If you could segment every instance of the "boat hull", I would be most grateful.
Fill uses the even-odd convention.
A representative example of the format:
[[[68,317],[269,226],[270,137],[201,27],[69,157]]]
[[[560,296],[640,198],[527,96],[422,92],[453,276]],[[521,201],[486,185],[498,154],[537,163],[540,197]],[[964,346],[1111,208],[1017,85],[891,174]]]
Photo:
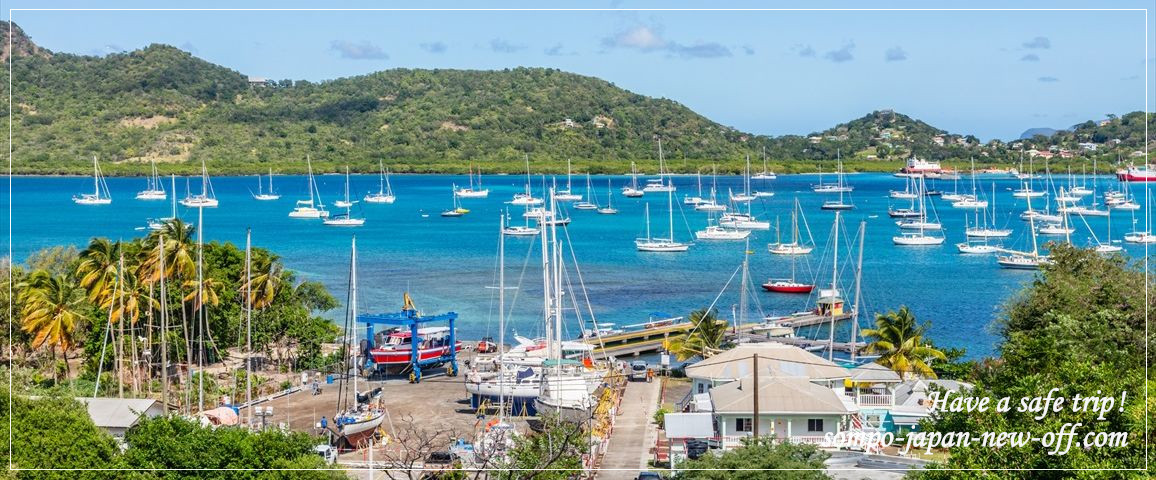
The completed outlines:
[[[408,348],[388,349],[377,348],[369,350],[369,358],[377,367],[387,369],[401,367],[408,367],[412,362],[412,350]],[[438,347],[422,348],[418,350],[418,362],[424,362],[433,361],[449,355],[449,346],[442,345]],[[455,351],[460,351],[462,348],[462,342],[456,342]]]
[[[791,282],[775,282],[762,285],[763,288],[768,291],[780,293],[805,294],[809,293],[816,287],[813,285],[808,285]]]

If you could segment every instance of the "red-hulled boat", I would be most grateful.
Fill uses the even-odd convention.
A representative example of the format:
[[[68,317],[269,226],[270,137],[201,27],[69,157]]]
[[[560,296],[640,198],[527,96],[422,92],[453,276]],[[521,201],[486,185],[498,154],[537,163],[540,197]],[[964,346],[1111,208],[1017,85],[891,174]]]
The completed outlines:
[[[816,287],[813,285],[800,283],[790,280],[771,280],[761,286],[768,291],[782,293],[797,293],[804,294],[809,293]]]
[[[400,366],[408,366],[412,361],[412,340],[410,331],[395,331],[387,334],[385,341],[380,346],[369,350],[370,359],[376,364],[385,368]],[[449,354],[449,337],[450,329],[446,327],[428,327],[418,329],[419,341],[418,351],[419,361],[433,360]],[[456,353],[462,349],[463,342],[457,341],[454,347]]]
[[[1151,165],[1144,165],[1139,167],[1134,166],[1130,166],[1124,169],[1116,171],[1118,180],[1126,182],[1156,182],[1156,169]]]

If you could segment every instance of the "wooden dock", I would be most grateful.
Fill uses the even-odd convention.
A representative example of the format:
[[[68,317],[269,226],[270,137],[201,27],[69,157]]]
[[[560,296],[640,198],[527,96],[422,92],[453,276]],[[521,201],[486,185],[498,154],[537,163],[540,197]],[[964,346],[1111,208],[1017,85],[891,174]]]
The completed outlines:
[[[799,327],[831,323],[831,316],[812,314],[806,315],[794,316],[783,319],[779,323],[783,326],[796,328]],[[847,313],[835,316],[835,321],[838,322],[849,320],[854,317],[853,313]]]
[[[584,343],[595,346],[593,354],[608,357],[636,356],[641,354],[661,351],[664,343],[668,338],[680,335],[689,330],[693,326],[688,322],[644,330],[627,332],[596,338],[589,338],[580,340]],[[780,322],[783,326],[796,327],[826,323],[830,321],[830,316],[807,315],[791,318]],[[732,327],[726,335],[731,338],[742,337],[763,324],[761,323],[746,323],[736,328]],[[850,320],[853,315],[846,314],[836,317],[836,321]],[[765,336],[754,334],[755,338],[766,339]],[[802,341],[806,339],[794,338],[791,341]],[[835,349],[841,349],[840,345],[837,341]],[[849,344],[841,348],[849,350]],[[772,339],[777,341],[782,339],[777,337]],[[825,346],[826,340],[820,340]]]

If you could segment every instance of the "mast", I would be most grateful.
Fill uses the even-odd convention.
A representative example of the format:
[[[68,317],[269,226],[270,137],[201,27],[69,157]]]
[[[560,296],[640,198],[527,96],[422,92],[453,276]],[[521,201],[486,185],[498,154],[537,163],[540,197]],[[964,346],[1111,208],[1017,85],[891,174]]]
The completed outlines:
[[[204,356],[205,352],[204,345],[204,323],[203,278],[203,208],[198,208],[197,245],[197,279],[196,302],[198,306],[199,321],[198,334],[198,356],[200,369],[198,373],[198,397],[199,411],[204,411]]]
[[[862,273],[863,253],[865,245],[865,237],[866,221],[862,219],[860,223],[859,240],[859,248],[855,284],[855,300],[853,312],[852,327],[850,343],[850,358],[852,363],[856,361],[857,348],[858,326],[860,315],[861,285]]]
[[[177,202],[176,198],[175,179],[175,174],[171,174],[171,187],[172,191],[171,206],[171,219],[176,219],[176,206]]]
[[[273,186],[273,177],[272,172],[270,167],[269,172],[269,193],[272,194],[274,193]]]
[[[346,337],[353,337],[349,340],[351,348],[357,341],[357,330],[356,326],[357,310],[357,271],[356,236],[354,235],[351,241],[352,246],[351,261],[351,267],[350,314],[351,318],[350,325],[351,329],[346,332]],[[353,380],[354,409],[358,404],[358,388],[359,366],[355,360],[351,373]],[[350,352],[351,357],[356,358],[358,353]],[[418,339],[414,338],[410,341],[416,343]]]
[[[163,235],[158,236],[158,241],[160,252],[160,299],[161,313],[160,317],[161,325],[161,346],[162,368],[162,399],[164,411],[167,415],[169,407],[169,386],[167,336],[168,331],[167,318],[168,311],[167,304],[167,299],[165,257],[165,239]],[[175,189],[173,193],[175,199]]]
[[[544,319],[547,343],[548,347],[554,335],[550,316],[553,308],[552,303],[553,298],[551,276],[551,257],[549,249],[549,238],[551,231],[545,228],[544,221],[541,225],[540,240],[541,245],[543,284],[543,302],[545,318]],[[551,201],[553,196],[553,191],[549,190]],[[546,353],[551,353],[548,349]]]
[[[245,303],[244,307],[245,311],[246,327],[246,348],[248,354],[246,358],[246,404],[249,406],[248,411],[248,421],[251,426],[252,422],[253,413],[252,398],[252,333],[251,316],[253,305],[251,285],[252,278],[251,271],[251,228],[248,228],[246,234],[245,265],[245,273],[246,277],[245,290]]]
[[[828,358],[829,361],[833,359],[834,341],[834,335],[836,320],[834,306],[834,300],[838,298],[837,281],[838,268],[839,232],[840,211],[836,210],[835,214],[834,235],[833,261],[831,289],[832,293],[830,309],[831,319],[829,331]]]
[[[498,354],[500,358],[503,353],[505,342],[505,275],[504,256],[505,246],[504,244],[505,230],[504,226],[507,220],[506,214],[501,215],[499,234],[499,286],[498,290],[499,300],[499,333]],[[499,423],[504,422],[505,407],[504,384],[504,373],[499,367]]]
[[[313,173],[311,167],[311,161],[308,155],[307,157],[308,187],[310,198],[309,202],[311,207],[314,206],[314,184]]]
[[[743,252],[742,277],[740,287],[739,315],[736,319],[737,323],[736,327],[736,331],[742,331],[742,326],[745,322],[747,310],[747,285],[749,281],[749,237]]]
[[[651,237],[650,221],[649,214],[649,203],[645,203],[644,214],[646,222],[646,237],[648,242],[650,241]]]
[[[669,223],[670,240],[673,244],[674,240],[673,217],[673,192],[668,190],[668,201]]]
[[[99,169],[96,156],[94,154],[93,158],[94,170],[93,182],[94,186],[94,195],[97,199],[100,197],[99,182]]]
[[[345,193],[345,202],[348,203],[350,202],[349,191],[349,183],[350,178],[349,167],[346,167],[347,172],[346,173],[344,193]]]

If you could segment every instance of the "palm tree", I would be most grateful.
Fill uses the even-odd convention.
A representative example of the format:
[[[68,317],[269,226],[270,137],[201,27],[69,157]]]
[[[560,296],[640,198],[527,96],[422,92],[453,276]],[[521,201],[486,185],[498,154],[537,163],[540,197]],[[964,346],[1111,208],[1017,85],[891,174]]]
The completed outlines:
[[[906,306],[901,306],[899,310],[876,315],[875,328],[862,330],[862,335],[870,341],[864,351],[879,354],[878,364],[890,368],[906,380],[913,374],[929,378],[936,378],[936,374],[927,362],[933,359],[947,360],[944,353],[924,343],[924,334],[930,323],[917,324],[914,316]]]
[[[70,377],[68,363],[68,350],[73,344],[75,330],[84,317],[81,307],[84,301],[84,292],[71,278],[61,275],[54,276],[42,270],[34,273],[21,287],[21,329],[32,336],[31,347],[35,349],[47,344],[54,357],[56,348],[60,349],[65,361],[66,377]],[[53,367],[53,378],[56,379],[56,369]]]
[[[93,238],[88,247],[80,254],[80,261],[76,268],[80,286],[86,289],[89,300],[96,304],[104,304],[115,291],[118,274],[118,264],[121,252],[121,242],[113,242],[106,238]]]
[[[192,312],[195,313],[205,305],[216,306],[219,304],[219,297],[218,292],[220,285],[215,279],[208,277],[203,279],[201,286],[201,295],[198,299],[197,292],[197,279],[186,280],[183,286],[190,291],[182,298],[186,303],[190,303]]]
[[[246,280],[250,283],[251,300],[248,307],[259,311],[271,305],[281,286],[282,264],[270,255],[263,256],[255,256],[252,260],[252,271],[249,279],[244,278],[245,272],[241,272],[242,277],[239,289],[243,296],[246,291]]]
[[[159,282],[161,273],[159,272],[161,261],[159,257],[161,252],[159,242],[164,240],[165,269],[163,273],[167,279],[180,279],[195,276],[195,252],[196,242],[194,237],[195,227],[178,219],[164,223],[164,229],[150,233],[146,244],[150,252],[142,265],[142,277],[147,283]]]
[[[689,317],[689,321],[693,325],[687,333],[671,339],[667,343],[664,349],[675,354],[678,361],[684,361],[691,358],[699,356],[707,358],[721,351],[721,346],[725,340],[725,336],[728,328],[728,321],[717,318],[717,312],[713,309],[701,309],[692,312]]]

